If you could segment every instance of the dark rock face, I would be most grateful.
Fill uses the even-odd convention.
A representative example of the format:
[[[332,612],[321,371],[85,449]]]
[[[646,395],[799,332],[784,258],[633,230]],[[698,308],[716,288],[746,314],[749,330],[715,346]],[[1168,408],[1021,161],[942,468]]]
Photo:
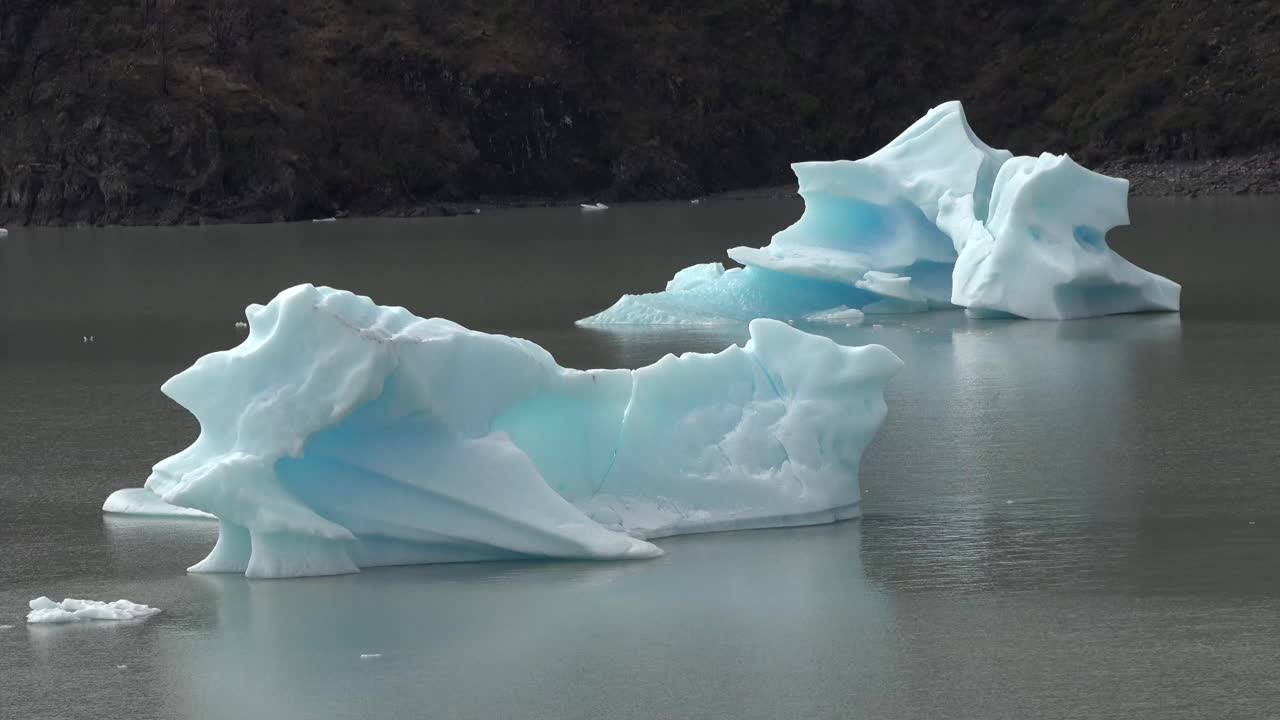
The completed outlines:
[[[432,214],[468,211],[470,202],[510,202],[514,198],[657,199],[790,182],[790,161],[864,156],[941,100],[962,99],[983,139],[1018,152],[1069,152],[1080,162],[1132,178],[1142,194],[1275,192],[1280,143],[1280,4],[1239,0],[1209,3],[1192,0],[1036,0],[1020,3],[974,0],[897,3],[884,0],[710,0],[706,2],[555,0],[540,2],[452,0],[0,0],[0,223],[175,223],[288,220],[342,214]]]
[[[1271,194],[1280,193],[1280,152],[1260,152],[1250,156],[1196,161],[1164,162],[1122,161],[1105,164],[1099,171],[1112,175],[1130,179],[1132,194],[1147,196],[1177,196]]]

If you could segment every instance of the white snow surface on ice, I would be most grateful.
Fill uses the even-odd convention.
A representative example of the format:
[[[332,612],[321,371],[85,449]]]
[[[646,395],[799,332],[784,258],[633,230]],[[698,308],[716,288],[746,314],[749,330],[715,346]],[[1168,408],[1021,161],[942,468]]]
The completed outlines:
[[[798,222],[774,235],[768,247],[732,247],[727,255],[744,266],[727,270],[717,262],[680,270],[662,292],[624,296],[608,309],[578,322],[582,324],[709,324],[741,322],[760,317],[797,321],[840,305],[870,314],[918,312],[964,305],[980,313],[1051,319],[1151,310],[1178,310],[1178,285],[1142,270],[1112,252],[1104,240],[1107,229],[1127,222],[1127,181],[1091,174],[1065,156],[1019,157],[984,144],[971,129],[959,101],[935,107],[882,149],[859,161],[803,162],[792,165],[806,209]]]
[[[160,609],[122,599],[112,602],[75,599],[65,599],[59,603],[43,596],[29,602],[30,611],[27,617],[27,623],[49,623],[54,624],[96,620],[107,620],[112,621],[141,619],[160,612]]]
[[[211,513],[220,519],[220,536],[210,555],[190,570],[272,577],[338,574],[369,566],[511,558],[646,558],[662,552],[646,540],[676,533],[830,522],[860,513],[859,462],[886,413],[882,388],[902,363],[883,346],[846,347],[769,319],[751,322],[749,342],[717,353],[670,356],[639,370],[575,370],[559,367],[547,351],[525,340],[470,331],[445,319],[425,319],[344,291],[303,285],[284,291],[267,305],[247,308],[250,331],[239,347],[205,356],[161,388],[198,418],[202,431],[191,447],[157,464],[145,486],[166,502]]]

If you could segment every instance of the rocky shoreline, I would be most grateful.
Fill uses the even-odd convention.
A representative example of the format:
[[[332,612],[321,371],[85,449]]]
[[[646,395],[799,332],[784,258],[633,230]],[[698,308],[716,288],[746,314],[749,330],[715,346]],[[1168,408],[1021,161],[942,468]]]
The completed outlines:
[[[1095,168],[1097,172],[1130,180],[1131,197],[1200,197],[1280,194],[1280,150],[1247,156],[1187,162],[1114,161]],[[597,200],[591,197],[576,196],[568,198],[523,197],[506,199],[490,198],[474,203],[435,203],[391,208],[372,217],[445,217],[480,214],[488,211],[521,208],[571,206]],[[710,193],[700,198],[668,197],[666,201],[701,199],[713,201],[796,198],[798,194],[794,185],[772,185]],[[339,213],[337,217],[347,217],[347,213]]]
[[[1105,164],[1095,169],[1104,174],[1130,179],[1131,195],[1141,197],[1252,195],[1280,194],[1280,151],[1271,151],[1246,156],[1186,162],[1159,162],[1119,161]]]

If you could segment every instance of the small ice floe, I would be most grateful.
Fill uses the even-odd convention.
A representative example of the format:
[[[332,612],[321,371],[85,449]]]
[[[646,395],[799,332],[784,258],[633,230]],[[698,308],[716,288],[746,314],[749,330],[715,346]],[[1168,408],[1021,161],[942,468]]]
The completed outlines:
[[[128,664],[117,664],[116,667],[118,669],[126,669],[129,667]]]
[[[12,625],[6,624],[4,625],[0,625],[0,631],[9,630],[14,628],[14,626]]]
[[[696,205],[700,204],[701,200],[696,198],[691,200],[690,199],[690,204]]]
[[[317,223],[323,223],[336,222],[338,218],[334,217],[329,217],[327,218],[318,218],[312,219],[312,222]]]
[[[862,323],[865,317],[864,313],[860,310],[842,305],[806,315],[802,319],[808,322],[833,324],[851,326]]]
[[[592,212],[603,211],[609,209],[609,206],[604,203],[598,202],[593,204],[581,204],[580,206],[583,212]]]
[[[361,660],[369,660],[378,659],[382,657],[382,653],[371,653],[367,654],[362,654],[359,656]]]
[[[4,237],[8,235],[8,230],[4,228],[0,228],[0,238]]]
[[[247,329],[248,327],[247,322],[242,321],[238,321],[233,324],[236,329]]]
[[[74,599],[64,599],[60,604],[42,596],[28,602],[31,609],[27,617],[27,623],[65,623],[92,620],[128,620],[144,618],[159,612],[159,609],[121,599],[110,603],[98,601]]]

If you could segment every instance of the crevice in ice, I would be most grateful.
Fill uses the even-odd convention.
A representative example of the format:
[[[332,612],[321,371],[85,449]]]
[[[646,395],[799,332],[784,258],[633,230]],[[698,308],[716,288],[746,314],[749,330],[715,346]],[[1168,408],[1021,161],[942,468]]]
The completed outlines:
[[[786,400],[777,383],[772,375],[764,366],[759,357],[753,355],[751,359],[766,379],[775,395],[778,399],[782,401],[785,408]]]
[[[594,498],[600,494],[607,482],[617,462],[619,451],[623,446],[629,414],[633,405],[636,392],[636,381],[634,373],[631,378],[631,386],[627,403],[624,408],[615,438],[615,442],[610,455],[610,460],[590,496]]]

